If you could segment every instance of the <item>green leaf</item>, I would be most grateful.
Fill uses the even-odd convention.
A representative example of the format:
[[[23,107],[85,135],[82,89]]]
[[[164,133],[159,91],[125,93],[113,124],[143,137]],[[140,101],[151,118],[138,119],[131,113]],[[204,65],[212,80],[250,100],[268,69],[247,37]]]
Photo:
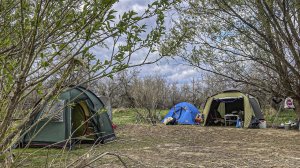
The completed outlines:
[[[142,17],[133,17],[132,20],[137,21],[142,19]]]
[[[59,45],[59,50],[63,50],[64,49],[66,45],[63,43]]]
[[[49,62],[47,61],[42,61],[41,63],[41,67],[45,68],[49,66]]]
[[[56,45],[55,44],[51,44],[52,47],[55,51],[56,49]]]
[[[85,54],[89,51],[89,47],[85,47],[82,52],[84,54]]]
[[[110,63],[110,61],[106,60],[104,61],[104,65],[109,65]]]

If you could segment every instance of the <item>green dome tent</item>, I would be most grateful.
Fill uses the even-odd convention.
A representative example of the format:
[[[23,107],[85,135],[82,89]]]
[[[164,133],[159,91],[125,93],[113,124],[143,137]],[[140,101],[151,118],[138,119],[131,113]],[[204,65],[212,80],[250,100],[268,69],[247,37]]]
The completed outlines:
[[[256,125],[259,120],[264,120],[264,117],[261,110],[258,100],[254,97],[248,94],[245,94],[239,91],[235,90],[228,90],[230,91],[225,91],[218,94],[212,96],[207,99],[203,112],[204,118],[204,126],[206,126],[213,125],[217,123],[217,120],[220,120],[220,122],[223,122],[225,115],[230,115],[237,114],[235,115],[240,117],[243,122],[243,127],[246,128],[252,127],[255,123]]]
[[[20,146],[40,146],[65,147],[63,146],[72,147],[76,142],[99,143],[104,143],[115,138],[115,135],[112,126],[112,124],[101,100],[92,92],[82,87],[77,86],[68,88],[59,96],[58,100],[50,101],[36,117],[32,122],[30,130],[23,137],[20,143]]]

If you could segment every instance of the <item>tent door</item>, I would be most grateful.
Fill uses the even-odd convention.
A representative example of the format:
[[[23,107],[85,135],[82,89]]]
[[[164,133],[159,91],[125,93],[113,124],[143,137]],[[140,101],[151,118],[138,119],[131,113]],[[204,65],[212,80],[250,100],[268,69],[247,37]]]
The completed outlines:
[[[244,99],[242,98],[232,98],[228,99],[216,99],[212,101],[210,111],[209,110],[207,121],[207,125],[225,125],[223,124],[224,120],[224,115],[229,114],[231,114],[240,115],[240,119],[241,117],[243,121],[244,119]]]
[[[76,103],[75,107],[73,107],[72,112],[71,125],[72,123],[72,138],[86,140],[94,140],[94,129],[93,124],[91,121],[91,117],[92,117],[89,109],[87,105],[87,102],[83,101]]]

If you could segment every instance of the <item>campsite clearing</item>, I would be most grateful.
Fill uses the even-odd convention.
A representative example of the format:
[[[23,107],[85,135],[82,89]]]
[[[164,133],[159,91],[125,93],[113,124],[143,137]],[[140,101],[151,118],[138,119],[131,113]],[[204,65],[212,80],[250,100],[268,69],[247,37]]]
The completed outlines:
[[[168,126],[160,124],[155,126],[145,125],[139,125],[129,124],[120,126],[116,131],[118,137],[116,141],[95,148],[92,152],[99,154],[105,152],[109,152],[121,155],[129,167],[252,167],[298,167],[300,164],[300,133],[297,131],[290,131],[271,129],[241,129],[226,127],[206,127],[182,125]],[[94,164],[93,167],[122,167],[120,162],[116,158],[111,156],[107,156],[100,161]],[[85,146],[82,148],[71,151],[69,154],[71,160],[76,159],[81,153],[85,153],[89,148]],[[46,153],[37,153],[36,157],[31,157],[27,164],[29,167],[30,161],[43,158],[41,155],[46,155]],[[50,159],[52,154],[57,157],[56,149],[52,149],[48,154]]]

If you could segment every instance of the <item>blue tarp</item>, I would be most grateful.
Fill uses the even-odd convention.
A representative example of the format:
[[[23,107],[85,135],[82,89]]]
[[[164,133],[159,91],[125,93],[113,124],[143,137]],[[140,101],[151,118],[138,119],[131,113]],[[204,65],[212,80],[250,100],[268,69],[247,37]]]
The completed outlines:
[[[166,118],[170,117],[175,118],[178,124],[190,124],[192,125],[197,123],[195,123],[195,119],[198,113],[199,115],[200,113],[197,108],[193,105],[189,103],[185,102],[182,102],[175,105],[175,106],[171,108],[169,112],[162,121],[163,122]]]

